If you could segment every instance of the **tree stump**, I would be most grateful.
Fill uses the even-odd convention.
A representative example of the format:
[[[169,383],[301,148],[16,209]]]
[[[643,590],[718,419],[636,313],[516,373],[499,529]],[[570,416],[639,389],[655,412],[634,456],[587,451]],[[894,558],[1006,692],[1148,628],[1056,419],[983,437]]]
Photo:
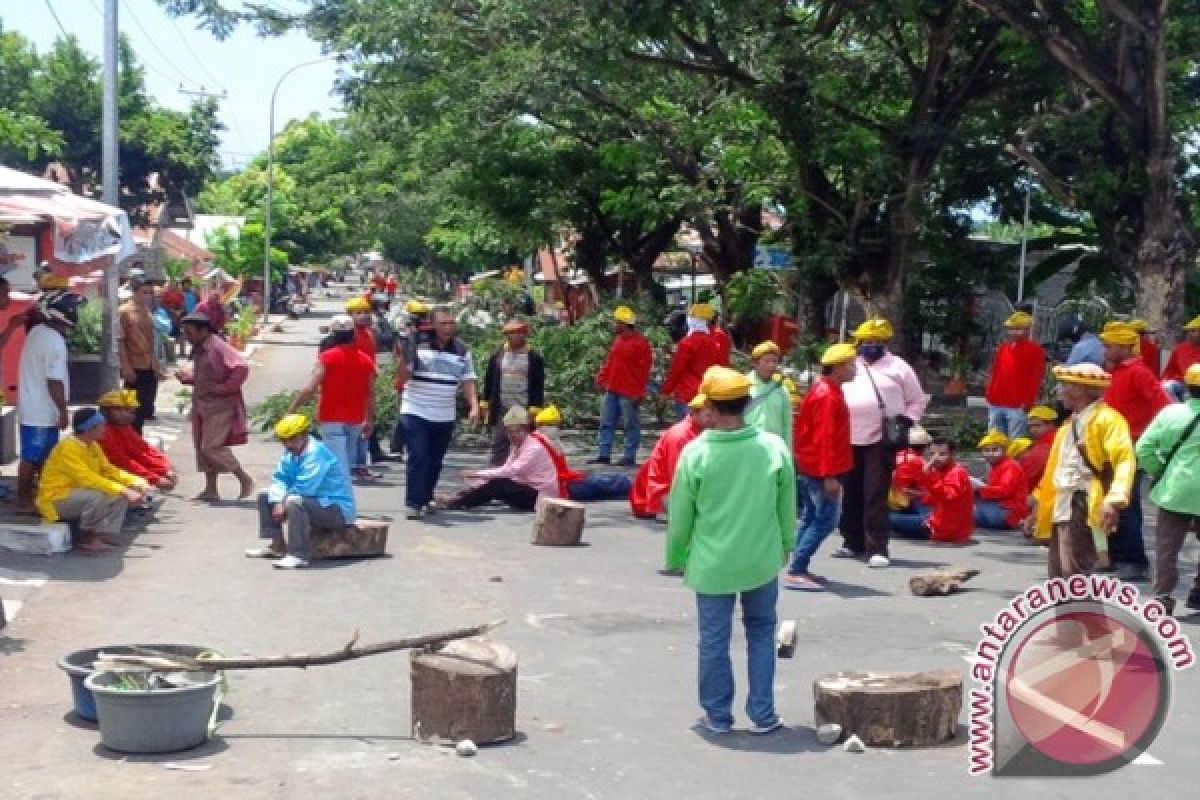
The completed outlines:
[[[388,533],[388,523],[381,521],[366,519],[358,519],[353,525],[335,529],[314,529],[311,539],[311,558],[315,560],[342,558],[377,556],[385,553]]]
[[[572,546],[580,544],[587,510],[583,504],[566,499],[550,498],[540,502],[537,507],[534,520],[532,543],[536,545],[555,546]]]
[[[934,745],[953,739],[956,733],[962,702],[963,684],[961,674],[951,669],[909,673],[878,672],[874,673],[842,672],[820,677],[814,681],[815,721],[817,726],[830,723],[840,724],[847,735],[856,734],[868,745],[893,747]]]
[[[958,591],[963,583],[979,574],[979,569],[943,568],[912,577],[909,582],[910,591],[916,596],[943,596]]]
[[[413,737],[419,740],[443,739],[457,742],[465,738],[481,744],[503,741],[514,737],[517,691],[517,658],[508,646],[478,637],[450,642],[435,652],[427,651],[413,653],[411,657],[412,725]]]

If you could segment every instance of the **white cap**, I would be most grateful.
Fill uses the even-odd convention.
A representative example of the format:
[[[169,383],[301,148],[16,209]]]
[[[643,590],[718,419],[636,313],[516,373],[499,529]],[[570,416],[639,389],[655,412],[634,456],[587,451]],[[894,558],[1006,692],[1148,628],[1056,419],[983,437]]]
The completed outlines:
[[[330,325],[330,329],[335,332],[349,331],[353,331],[355,327],[352,317],[346,314],[336,314],[331,318]]]

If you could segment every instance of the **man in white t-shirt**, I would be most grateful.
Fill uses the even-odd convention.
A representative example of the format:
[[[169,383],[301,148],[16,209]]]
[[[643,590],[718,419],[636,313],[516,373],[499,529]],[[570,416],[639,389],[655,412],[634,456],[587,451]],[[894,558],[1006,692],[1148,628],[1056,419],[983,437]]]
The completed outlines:
[[[20,458],[18,469],[16,508],[17,513],[38,513],[33,503],[34,485],[42,466],[58,441],[60,431],[68,426],[67,399],[69,393],[66,336],[77,322],[77,308],[85,301],[79,295],[60,291],[44,297],[43,313],[45,321],[33,327],[27,335],[20,357],[17,407],[20,426]]]
[[[444,458],[454,431],[458,387],[462,386],[468,405],[468,422],[473,425],[478,421],[480,412],[477,393],[477,380],[471,356],[464,343],[455,336],[456,324],[453,316],[448,310],[438,309],[433,312],[433,337],[423,337],[397,361],[397,381],[405,382],[401,411],[408,451],[405,505],[408,519],[421,519],[428,510],[439,478]]]

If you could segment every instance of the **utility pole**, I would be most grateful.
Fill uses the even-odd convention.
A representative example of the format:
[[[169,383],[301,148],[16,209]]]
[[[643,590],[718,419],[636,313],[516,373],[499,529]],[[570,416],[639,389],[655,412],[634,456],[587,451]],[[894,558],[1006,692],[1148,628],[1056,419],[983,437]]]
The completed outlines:
[[[118,152],[119,131],[118,98],[118,0],[105,0],[104,21],[102,124],[102,201],[110,206],[119,207],[119,175]],[[103,325],[105,345],[107,386],[119,385],[118,367],[119,363],[117,313],[119,285],[118,266],[115,262],[105,272],[105,311]]]

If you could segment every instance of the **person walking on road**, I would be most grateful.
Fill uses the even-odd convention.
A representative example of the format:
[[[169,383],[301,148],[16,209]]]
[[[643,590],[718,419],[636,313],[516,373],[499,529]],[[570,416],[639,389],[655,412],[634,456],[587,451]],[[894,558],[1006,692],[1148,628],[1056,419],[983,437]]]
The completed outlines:
[[[597,386],[604,391],[598,437],[598,455],[588,463],[599,464],[610,464],[618,415],[624,419],[624,450],[619,465],[635,466],[641,436],[640,419],[640,404],[645,396],[653,362],[652,350],[648,341],[636,328],[636,313],[628,306],[620,306],[613,313],[615,334],[605,360],[596,379]]]
[[[1024,311],[1016,311],[1004,322],[1007,340],[997,347],[985,396],[989,407],[988,420],[989,430],[996,430],[1011,439],[1027,436],[1027,412],[1036,403],[1044,380],[1046,357],[1045,350],[1031,338],[1032,316]]]
[[[253,489],[253,480],[243,468],[231,448],[249,441],[243,386],[249,374],[249,368],[240,354],[215,332],[207,316],[202,312],[196,311],[181,320],[185,336],[193,349],[193,364],[180,370],[178,374],[180,382],[193,387],[192,405],[190,417],[198,470],[205,476],[204,489],[192,499],[203,502],[219,501],[218,480],[221,473],[233,473],[239,482],[239,500],[249,498]]]
[[[162,369],[155,345],[157,335],[155,330],[152,314],[155,304],[155,287],[141,278],[132,278],[128,284],[133,295],[119,308],[119,351],[121,376],[125,388],[136,390],[139,403],[132,426],[139,433],[143,432],[145,422],[154,418],[158,383]]]
[[[461,385],[468,405],[468,423],[474,425],[479,421],[480,411],[477,392],[477,380],[471,356],[466,346],[456,335],[455,319],[449,310],[440,308],[433,312],[433,336],[418,340],[404,357],[397,360],[397,379],[405,382],[401,411],[408,447],[405,498],[408,519],[422,519],[429,510],[455,426],[457,393]]]
[[[295,569],[307,567],[311,558],[311,540],[314,529],[338,529],[355,524],[356,510],[351,481],[341,459],[322,443],[309,435],[310,423],[306,416],[290,413],[277,423],[274,430],[284,449],[268,489],[258,496],[260,537],[270,539],[269,545],[246,549],[245,556],[276,559],[273,566],[282,569]]]
[[[373,389],[377,371],[375,362],[359,349],[356,343],[354,321],[346,314],[337,314],[330,321],[332,346],[320,352],[309,383],[296,394],[287,411],[290,415],[305,405],[314,395],[318,396],[316,419],[323,443],[341,462],[347,474],[351,474],[359,441],[374,422],[375,402]]]
[[[857,369],[855,348],[849,344],[834,344],[821,357],[822,375],[805,397],[800,408],[794,447],[798,486],[797,491],[801,508],[796,546],[784,579],[785,589],[821,592],[824,588],[821,578],[809,571],[811,560],[823,542],[837,526],[841,505],[842,489],[841,478],[853,468],[849,412],[841,387],[853,378]]]
[[[768,734],[783,726],[774,704],[776,606],[778,595],[778,574],[795,544],[796,514],[796,479],[792,455],[780,438],[745,425],[743,413],[750,400],[751,381],[744,375],[719,366],[707,372],[700,388],[712,413],[712,427],[686,447],[680,459],[670,494],[666,561],[667,570],[683,570],[683,582],[696,593],[699,640],[699,704],[705,713],[698,725],[712,735],[731,733],[734,721],[732,706],[735,689],[730,653],[733,610],[740,600],[747,648],[749,689],[745,708],[755,734]]]
[[[1154,594],[1170,614],[1174,613],[1175,601],[1172,594],[1178,582],[1178,557],[1189,531],[1200,535],[1200,494],[1197,490],[1200,473],[1200,436],[1195,432],[1200,425],[1200,364],[1190,366],[1184,378],[1190,398],[1183,404],[1172,404],[1158,413],[1136,444],[1137,463],[1153,480],[1150,499],[1158,508],[1155,548]],[[1200,569],[1186,598],[1186,608],[1200,612]]]
[[[888,496],[896,452],[908,443],[885,440],[885,423],[892,418],[892,429],[907,429],[920,420],[929,399],[922,389],[914,370],[905,360],[889,352],[888,344],[894,337],[893,327],[886,319],[867,319],[856,329],[854,337],[858,346],[859,360],[854,379],[842,386],[850,412],[851,436],[855,465],[845,478],[840,528],[844,544],[832,555],[843,558],[865,558],[872,569],[889,567],[888,546],[889,537]]]
[[[529,327],[524,321],[513,320],[504,324],[502,331],[506,340],[503,346],[489,357],[484,378],[483,395],[487,410],[487,421],[492,433],[489,462],[489,467],[498,467],[507,461],[510,448],[510,437],[503,419],[510,408],[544,407],[545,366],[543,356],[536,350],[527,346]]]

